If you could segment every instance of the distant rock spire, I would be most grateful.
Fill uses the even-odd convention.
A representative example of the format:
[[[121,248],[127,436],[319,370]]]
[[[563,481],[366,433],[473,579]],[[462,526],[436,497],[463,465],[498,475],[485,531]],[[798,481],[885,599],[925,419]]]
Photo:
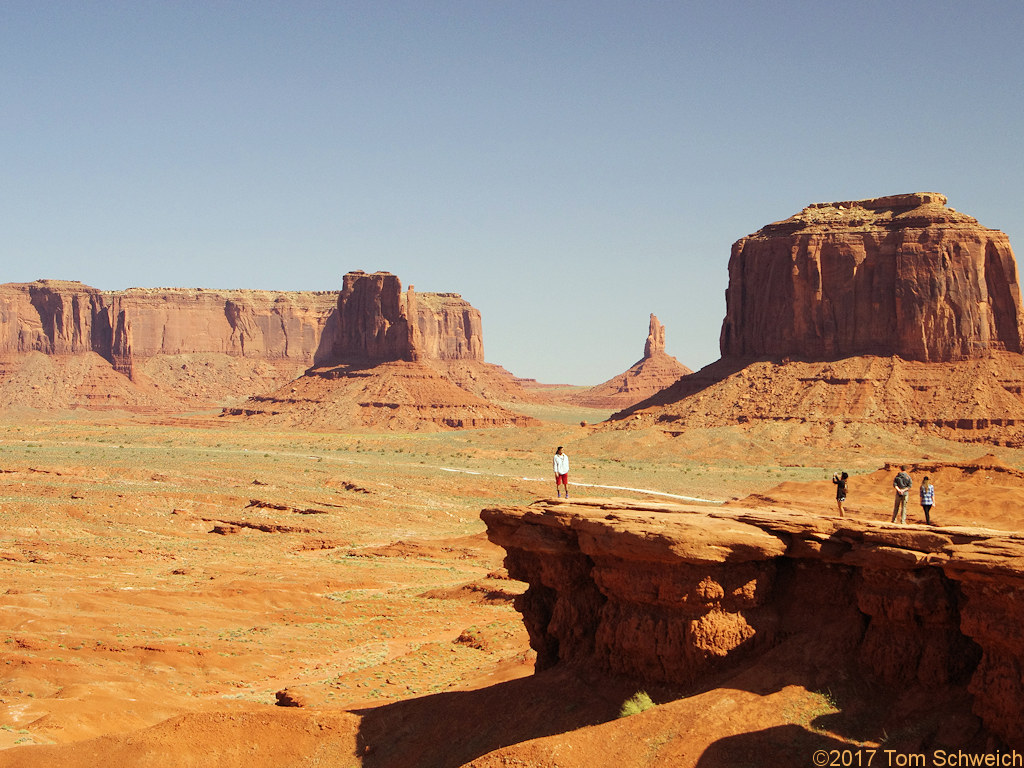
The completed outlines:
[[[652,312],[650,319],[649,333],[647,337],[645,346],[644,359],[649,359],[656,353],[664,353],[665,349],[665,328],[658,320],[656,316]]]

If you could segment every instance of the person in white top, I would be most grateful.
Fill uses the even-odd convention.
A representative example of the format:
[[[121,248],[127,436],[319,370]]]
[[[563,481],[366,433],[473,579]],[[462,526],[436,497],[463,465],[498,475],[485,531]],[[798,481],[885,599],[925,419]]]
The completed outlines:
[[[556,494],[561,497],[562,486],[564,486],[565,494],[565,498],[569,498],[568,487],[569,457],[563,451],[563,447],[559,445],[553,457],[553,467],[555,476]]]

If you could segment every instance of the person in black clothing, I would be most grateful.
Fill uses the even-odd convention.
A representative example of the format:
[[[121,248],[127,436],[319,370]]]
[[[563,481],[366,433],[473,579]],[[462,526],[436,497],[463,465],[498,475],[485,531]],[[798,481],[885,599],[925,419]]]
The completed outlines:
[[[848,473],[844,472],[835,472],[831,481],[836,485],[836,497],[837,505],[840,517],[845,517],[844,504],[847,495]]]

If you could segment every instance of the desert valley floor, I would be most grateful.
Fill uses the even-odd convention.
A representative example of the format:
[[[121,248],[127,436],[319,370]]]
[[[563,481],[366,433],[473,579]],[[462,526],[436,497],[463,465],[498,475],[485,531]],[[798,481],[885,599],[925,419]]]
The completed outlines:
[[[754,766],[773,748],[806,766],[814,749],[905,744],[936,724],[920,717],[928,702],[878,702],[876,707],[845,706],[842,680],[830,686],[762,661],[692,689],[649,688],[659,707],[622,719],[618,708],[640,687],[633,681],[560,668],[533,675],[534,653],[512,599],[526,587],[502,571],[503,550],[488,542],[479,511],[492,505],[524,505],[553,496],[549,457],[556,445],[567,446],[575,496],[722,502],[834,515],[833,470],[850,472],[850,515],[885,522],[891,511],[891,463],[919,466],[936,480],[938,523],[1019,530],[1024,519],[1024,451],[848,426],[821,435],[792,426],[698,429],[670,436],[653,429],[613,430],[596,423],[606,414],[576,408],[532,406],[540,426],[422,433],[353,434],[255,428],[208,413],[171,417],[31,412],[5,414],[0,448],[0,766],[481,766]],[[959,721],[941,726],[970,738],[970,725]],[[916,498],[911,498],[910,521],[922,522]]]

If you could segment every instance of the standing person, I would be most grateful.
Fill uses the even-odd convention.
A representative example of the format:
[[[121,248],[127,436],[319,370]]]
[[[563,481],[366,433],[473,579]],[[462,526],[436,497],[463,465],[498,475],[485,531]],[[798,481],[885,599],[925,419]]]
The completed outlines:
[[[900,471],[894,479],[893,484],[895,491],[895,496],[893,512],[891,522],[895,523],[898,515],[902,524],[906,524],[906,508],[907,500],[912,484],[912,480],[906,471],[906,466],[901,466]]]
[[[834,473],[832,480],[836,486],[836,497],[837,505],[840,517],[845,517],[844,508],[844,504],[847,493],[848,473],[844,471],[840,474],[839,472]]]
[[[563,485],[565,492],[565,498],[569,498],[568,487],[569,457],[563,451],[563,447],[559,445],[553,457],[553,466],[555,477],[556,493],[560,498]]]
[[[934,486],[930,481],[927,475],[923,480],[920,489],[920,502],[925,516],[926,524],[931,525],[930,516],[930,511],[934,503]]]

